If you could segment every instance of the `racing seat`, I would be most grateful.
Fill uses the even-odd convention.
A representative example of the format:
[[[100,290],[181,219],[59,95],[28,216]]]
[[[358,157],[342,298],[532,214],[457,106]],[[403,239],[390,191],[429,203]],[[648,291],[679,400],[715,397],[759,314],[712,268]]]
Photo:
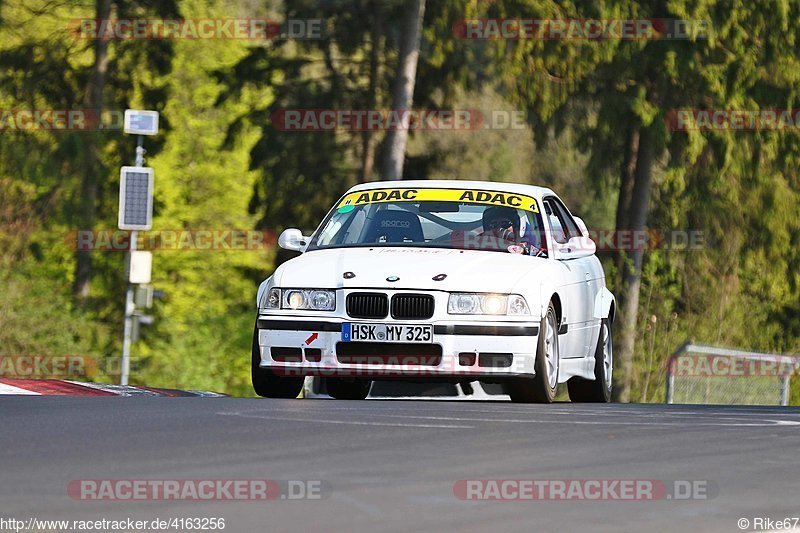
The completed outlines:
[[[424,237],[420,221],[417,215],[407,211],[389,209],[377,212],[375,216],[370,223],[364,237],[364,242],[381,242],[382,237],[388,243],[417,242],[424,243]]]

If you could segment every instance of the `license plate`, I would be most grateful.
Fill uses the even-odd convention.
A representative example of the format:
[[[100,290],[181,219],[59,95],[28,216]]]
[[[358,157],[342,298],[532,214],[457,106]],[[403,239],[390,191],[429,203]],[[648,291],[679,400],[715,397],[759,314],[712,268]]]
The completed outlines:
[[[399,343],[433,343],[433,330],[432,325],[411,325],[356,323],[343,323],[341,340],[348,342],[376,342]]]

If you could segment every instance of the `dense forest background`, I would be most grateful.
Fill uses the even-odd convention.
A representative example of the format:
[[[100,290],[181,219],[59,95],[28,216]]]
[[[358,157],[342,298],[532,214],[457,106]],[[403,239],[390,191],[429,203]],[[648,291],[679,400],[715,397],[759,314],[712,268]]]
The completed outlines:
[[[354,183],[390,176],[395,137],[379,131],[290,132],[272,124],[276,112],[287,109],[396,109],[404,60],[417,53],[412,108],[517,112],[525,118],[521,128],[409,132],[401,176],[408,179],[450,178],[521,182],[551,186],[592,229],[701,232],[703,245],[689,250],[655,245],[645,251],[602,252],[609,285],[619,298],[621,314],[615,340],[619,357],[618,400],[663,401],[666,358],[685,340],[759,351],[800,353],[800,140],[797,127],[743,131],[704,129],[672,131],[668,118],[677,109],[800,109],[800,2],[785,0],[633,0],[577,2],[562,0],[297,0],[282,2],[215,0],[0,0],[0,109],[155,109],[161,113],[161,133],[146,140],[147,164],[155,169],[155,229],[243,229],[276,234],[290,226],[311,232],[337,196]],[[113,382],[121,350],[125,252],[78,252],[69,237],[79,230],[115,230],[120,166],[133,164],[135,139],[118,131],[21,131],[0,127],[0,354],[82,354],[101,362],[86,378]],[[151,311],[155,319],[133,346],[132,383],[249,394],[249,354],[257,284],[290,255],[270,247],[252,250],[163,250],[154,252],[153,286],[166,292]],[[454,31],[461,20],[487,17],[538,18],[653,18],[703,21],[708,31],[681,39],[625,40],[467,40]],[[216,18],[321,19],[322,38],[251,40],[211,39],[96,40],[76,38],[70,20],[127,17],[185,19]],[[424,13],[418,39],[414,39],[414,16]]]

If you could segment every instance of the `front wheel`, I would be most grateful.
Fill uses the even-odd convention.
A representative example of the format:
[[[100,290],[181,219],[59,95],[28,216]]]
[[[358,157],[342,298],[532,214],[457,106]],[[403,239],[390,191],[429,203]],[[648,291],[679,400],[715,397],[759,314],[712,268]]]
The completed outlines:
[[[254,390],[257,395],[270,398],[296,398],[302,390],[304,379],[303,377],[281,377],[277,375],[269,369],[260,367],[261,356],[258,341],[258,330],[256,326],[254,332],[252,345],[251,366],[251,377]]]
[[[326,378],[326,389],[328,394],[335,399],[342,400],[362,400],[366,398],[368,394],[372,383],[371,380],[340,378]]]
[[[574,377],[567,381],[569,395],[572,402],[584,402],[607,403],[611,400],[613,365],[613,352],[611,336],[611,327],[609,319],[602,319],[600,331],[595,353],[594,381],[587,380],[579,377]]]
[[[535,378],[516,378],[507,384],[507,390],[513,402],[530,403],[552,403],[556,395],[560,363],[560,355],[558,339],[558,323],[552,301],[548,307],[547,313],[541,322],[535,365]]]

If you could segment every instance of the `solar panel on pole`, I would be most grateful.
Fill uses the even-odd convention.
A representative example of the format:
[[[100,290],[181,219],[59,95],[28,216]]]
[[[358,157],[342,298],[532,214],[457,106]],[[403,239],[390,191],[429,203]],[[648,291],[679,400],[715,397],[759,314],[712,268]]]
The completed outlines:
[[[137,167],[125,166],[121,168],[118,228],[126,230],[150,230],[152,225],[153,183],[153,169],[148,167]]]

